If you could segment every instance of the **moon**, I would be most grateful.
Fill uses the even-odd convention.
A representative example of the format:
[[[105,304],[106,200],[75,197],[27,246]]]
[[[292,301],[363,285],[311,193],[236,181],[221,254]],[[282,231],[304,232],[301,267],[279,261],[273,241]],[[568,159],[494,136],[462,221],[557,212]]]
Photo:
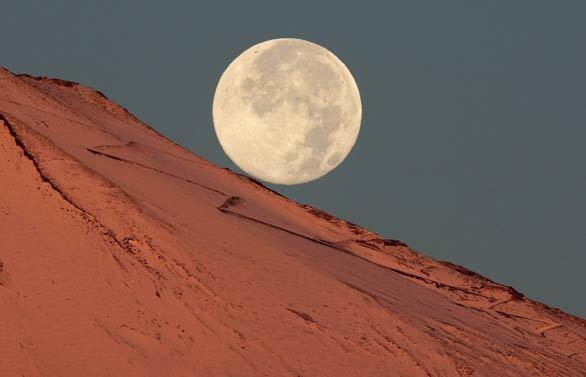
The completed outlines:
[[[213,119],[215,131],[223,149],[230,159],[245,172],[261,180],[271,183],[289,185],[304,183],[318,179],[336,168],[349,154],[357,139],[361,126],[362,108],[359,90],[349,69],[332,52],[317,44],[299,39],[285,38],[270,40],[254,45],[242,53],[230,64],[222,75],[216,89],[213,102]]]

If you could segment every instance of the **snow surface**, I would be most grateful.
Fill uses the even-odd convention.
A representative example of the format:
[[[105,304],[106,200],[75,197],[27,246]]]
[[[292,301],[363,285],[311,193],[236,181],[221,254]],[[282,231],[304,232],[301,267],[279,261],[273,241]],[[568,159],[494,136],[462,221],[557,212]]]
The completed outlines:
[[[460,266],[434,260],[397,241],[383,239],[368,230],[284,198],[251,179],[217,167],[168,140],[93,89],[66,81],[17,75],[0,68],[0,368],[0,376],[582,376],[586,368],[586,321],[530,300],[513,289],[488,280]]]

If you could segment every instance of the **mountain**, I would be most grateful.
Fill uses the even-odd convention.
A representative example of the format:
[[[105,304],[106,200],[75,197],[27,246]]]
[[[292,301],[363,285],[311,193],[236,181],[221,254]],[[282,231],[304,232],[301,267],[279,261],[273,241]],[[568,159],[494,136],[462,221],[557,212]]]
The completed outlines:
[[[251,179],[216,166],[168,140],[96,90],[67,81],[13,74],[3,68],[0,72],[0,358],[0,376],[502,376],[583,376],[586,369],[586,321],[524,297],[513,288],[498,284],[460,266],[432,259],[395,240],[383,239],[375,233],[311,207],[293,202]]]

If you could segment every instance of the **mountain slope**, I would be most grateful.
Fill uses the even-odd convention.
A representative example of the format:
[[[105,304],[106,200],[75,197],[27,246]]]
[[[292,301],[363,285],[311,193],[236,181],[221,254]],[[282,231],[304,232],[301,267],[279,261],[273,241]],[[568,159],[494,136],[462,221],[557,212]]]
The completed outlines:
[[[0,69],[0,356],[0,376],[430,376],[580,376],[586,368],[586,330],[585,321],[530,300],[513,289],[488,280],[460,266],[434,260],[395,240],[384,240],[372,232],[280,196],[255,181],[217,167],[168,140],[96,91],[67,81],[18,75]]]

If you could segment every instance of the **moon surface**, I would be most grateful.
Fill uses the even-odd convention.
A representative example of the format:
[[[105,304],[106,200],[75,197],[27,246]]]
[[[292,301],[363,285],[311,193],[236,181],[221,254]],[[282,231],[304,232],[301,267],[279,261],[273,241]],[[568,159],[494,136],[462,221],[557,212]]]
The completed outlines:
[[[215,130],[222,147],[231,160],[245,172],[259,179],[272,183],[290,185],[304,183],[320,178],[335,168],[347,157],[359,134],[362,112],[359,90],[350,71],[333,53],[321,46],[304,40],[287,38],[270,40],[255,45],[245,51],[232,62],[220,78],[213,101],[213,118]]]

